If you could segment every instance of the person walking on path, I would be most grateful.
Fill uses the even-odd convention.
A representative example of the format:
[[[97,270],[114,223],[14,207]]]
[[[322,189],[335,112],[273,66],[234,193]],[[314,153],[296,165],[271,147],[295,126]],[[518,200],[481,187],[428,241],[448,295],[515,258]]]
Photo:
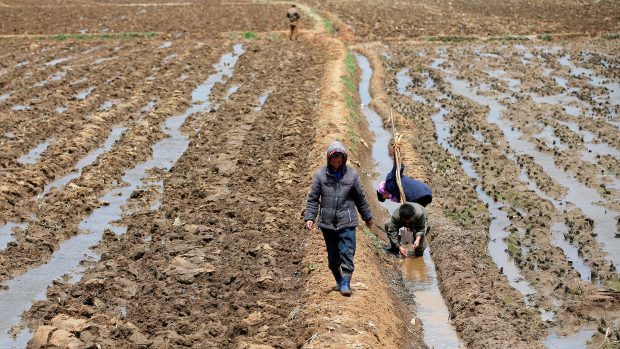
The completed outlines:
[[[288,9],[287,14],[287,18],[289,19],[290,23],[290,31],[289,40],[293,41],[293,39],[297,40],[298,36],[298,32],[299,28],[298,27],[299,21],[301,17],[298,10],[297,9],[295,4],[292,4],[290,8]]]
[[[307,229],[312,230],[318,215],[318,226],[322,232],[326,246],[328,258],[328,265],[337,283],[334,289],[340,291],[343,296],[351,296],[350,282],[354,269],[354,258],[356,247],[356,228],[358,224],[358,210],[368,228],[372,227],[372,214],[358,175],[354,169],[347,166],[347,150],[341,142],[335,141],[327,148],[327,165],[318,170],[314,176],[308,197],[304,221]]]

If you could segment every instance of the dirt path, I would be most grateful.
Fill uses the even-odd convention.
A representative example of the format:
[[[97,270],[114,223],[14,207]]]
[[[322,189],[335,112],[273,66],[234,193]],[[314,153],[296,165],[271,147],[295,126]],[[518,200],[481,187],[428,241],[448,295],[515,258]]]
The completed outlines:
[[[314,229],[304,249],[305,255],[303,261],[304,265],[312,266],[313,270],[306,286],[308,298],[302,313],[307,325],[307,348],[375,347],[394,348],[405,346],[425,347],[419,334],[409,335],[409,331],[420,331],[419,326],[412,326],[406,322],[410,315],[404,313],[403,305],[395,299],[387,281],[381,271],[383,262],[373,244],[360,228],[357,233],[356,270],[351,284],[355,295],[347,300],[336,292],[330,292],[334,282],[328,269],[324,254],[315,252],[324,250],[324,242],[319,232]],[[352,127],[362,129],[362,125],[351,125],[344,116],[351,112],[346,108],[343,78],[347,73],[345,62],[348,52],[342,41],[325,37],[320,39],[328,44],[331,59],[323,82],[319,121],[316,126],[317,140],[312,151],[313,169],[324,165],[324,152],[329,143],[336,139],[344,140],[348,147],[353,148],[349,136]],[[348,162],[359,171],[370,166],[366,148],[358,147],[359,151],[353,151]],[[372,186],[366,183],[366,193],[372,193]],[[374,224],[380,224],[382,217],[378,216]],[[381,301],[381,306],[377,308],[377,300]],[[369,195],[369,201],[374,199]]]

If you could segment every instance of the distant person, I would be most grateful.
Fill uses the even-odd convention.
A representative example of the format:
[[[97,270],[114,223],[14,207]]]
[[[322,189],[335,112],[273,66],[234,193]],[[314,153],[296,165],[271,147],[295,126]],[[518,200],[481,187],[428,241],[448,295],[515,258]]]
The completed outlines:
[[[416,203],[405,203],[395,210],[392,215],[385,223],[385,228],[390,244],[389,252],[399,254],[403,257],[407,257],[407,244],[401,231],[402,228],[408,229],[408,231],[415,234],[415,239],[413,243],[414,256],[422,256],[426,245],[425,237],[427,220],[427,214],[424,207]]]
[[[403,175],[404,170],[404,166],[401,164],[400,176],[401,174],[401,182],[405,196],[405,202],[416,203],[424,207],[425,207],[432,202],[432,191],[430,187],[424,183],[411,177]],[[377,192],[378,201],[383,202],[387,199],[395,202],[400,203],[400,191],[399,191],[396,179],[396,164],[394,164],[393,168],[384,181],[381,182]]]
[[[340,291],[343,296],[351,296],[350,282],[354,268],[354,258],[356,247],[356,228],[358,224],[357,208],[368,228],[372,227],[372,214],[358,175],[354,169],[347,166],[347,152],[343,144],[336,141],[329,146],[327,152],[327,165],[316,172],[309,192],[304,220],[307,229],[312,230],[317,216],[319,216],[318,225],[322,232],[327,249],[328,265],[337,283],[334,290]]]
[[[289,19],[290,23],[290,31],[289,40],[298,39],[298,26],[300,18],[301,18],[297,8],[295,4],[292,4],[290,8],[288,9],[287,14],[287,18]]]

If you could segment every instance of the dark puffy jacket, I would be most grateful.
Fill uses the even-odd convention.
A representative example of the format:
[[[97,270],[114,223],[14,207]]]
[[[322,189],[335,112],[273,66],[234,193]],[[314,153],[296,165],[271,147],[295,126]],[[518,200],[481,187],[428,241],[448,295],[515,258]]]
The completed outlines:
[[[358,219],[356,208],[360,213],[364,221],[368,221],[372,220],[372,214],[358,175],[355,170],[346,166],[347,153],[343,145],[339,142],[334,142],[328,149],[327,154],[328,158],[332,153],[340,153],[344,155],[345,159],[340,179],[334,174],[330,172],[328,166],[322,168],[317,171],[314,177],[308,199],[304,221],[314,221],[320,213],[318,226],[325,229],[334,230],[357,227],[358,223]]]

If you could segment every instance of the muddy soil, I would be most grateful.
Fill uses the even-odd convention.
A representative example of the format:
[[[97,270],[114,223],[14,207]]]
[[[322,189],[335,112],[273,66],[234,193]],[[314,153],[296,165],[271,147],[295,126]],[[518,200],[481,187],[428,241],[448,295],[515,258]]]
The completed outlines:
[[[358,258],[351,299],[329,291],[334,282],[327,271],[322,238],[303,229],[300,220],[312,171],[323,164],[323,148],[333,139],[342,139],[351,149],[350,163],[360,172],[368,193],[373,193],[374,163],[369,149],[374,139],[361,115],[346,46],[356,41],[383,40],[354,48],[369,58],[375,74],[371,83],[372,106],[385,121],[394,109],[409,173],[432,185],[435,197],[430,209],[430,248],[441,292],[451,316],[441,325],[452,326],[467,347],[612,347],[620,341],[618,284],[620,211],[620,46],[617,40],[600,40],[600,33],[620,31],[617,1],[408,2],[306,1],[333,22],[336,33],[329,38],[319,13],[303,13],[301,42],[284,41],[286,3],[274,1],[114,1],[0,0],[0,286],[0,294],[14,296],[15,285],[58,261],[72,244],[90,240],[71,251],[78,268],[67,268],[65,276],[44,284],[20,324],[0,336],[0,342],[32,347],[232,347],[236,348],[299,347],[426,347],[424,329],[400,260],[384,253],[380,246],[385,234],[378,229],[358,229]],[[485,40],[447,44],[414,39],[434,35],[500,36],[548,33],[577,34],[581,39]],[[378,226],[387,214],[370,195]],[[151,161],[163,162],[140,173],[136,183],[129,176]],[[108,35],[126,32],[159,32],[145,37]],[[63,33],[84,34],[80,37],[40,37]],[[179,154],[168,160],[162,153]],[[12,306],[3,298],[0,307]]]
[[[139,1],[136,6],[117,6],[118,2],[95,2],[79,1],[74,4],[58,3],[39,3],[30,5],[10,4],[2,8],[0,27],[0,35],[23,34],[85,34],[135,32],[162,32],[172,36],[190,32],[211,35],[223,32],[244,31],[255,31],[287,30],[286,10],[287,4],[257,4],[246,1],[229,2],[219,1],[202,2],[198,1],[180,2],[157,6],[155,2],[149,5],[149,1]],[[47,19],[41,22],[41,16]]]
[[[457,1],[434,0],[430,1],[391,1],[387,3],[379,0],[363,1],[329,1],[307,0],[308,3],[334,15],[347,24],[358,38],[372,41],[386,39],[405,40],[414,37],[440,35],[510,35],[556,33],[586,33],[617,32],[620,28],[620,5],[614,1],[589,1],[585,4],[579,1],[560,1],[550,0],[533,2],[519,0],[492,2],[482,0],[470,1],[463,0]]]
[[[49,291],[51,301],[36,304],[28,316],[32,324],[43,324],[42,320],[64,315],[88,321],[78,336],[83,343],[151,345],[157,347],[171,346],[246,347],[259,344],[283,347],[297,347],[305,341],[298,311],[303,302],[303,285],[307,275],[298,252],[304,233],[300,225],[287,218],[299,215],[308,178],[302,169],[308,166],[308,160],[304,155],[313,144],[311,128],[316,118],[317,85],[325,62],[321,48],[311,44],[305,44],[296,51],[288,50],[286,42],[275,43],[269,51],[264,49],[264,42],[248,43],[230,82],[240,84],[240,89],[215,111],[193,115],[188,121],[187,129],[192,130],[189,147],[169,174],[164,175],[164,189],[159,210],[149,211],[149,205],[142,205],[141,210],[124,218],[122,223],[128,225],[127,233],[119,237],[109,233],[97,248],[103,259],[76,284],[56,283]],[[255,111],[260,95],[271,92],[260,111]]]
[[[618,51],[615,43],[588,40],[549,46],[538,44],[417,45],[391,44],[391,56],[383,61],[391,75],[387,81],[394,108],[413,122],[402,131],[409,134],[407,127],[422,129],[413,145],[427,158],[426,171],[446,214],[470,232],[488,223],[487,210],[491,215],[490,243],[496,244],[492,229],[503,216],[505,236],[497,239],[505,245],[491,258],[508,258],[519,270],[504,269],[512,286],[521,290],[522,296],[511,301],[538,309],[540,317],[551,332],[564,336],[579,328],[595,329],[610,323],[611,333],[617,333],[618,309],[613,297],[601,302],[591,302],[601,290],[611,289],[618,278],[616,224],[620,196],[615,188],[616,174],[591,154],[602,148],[601,154],[616,158],[618,149],[617,108],[617,76],[593,63],[591,57],[604,57],[618,64],[612,53]],[[446,287],[454,279],[442,266],[441,255],[447,248],[438,248],[433,255]],[[475,194],[469,184],[471,179],[448,179],[462,171],[461,166],[482,193]],[[404,92],[398,85],[404,74],[410,77]],[[445,150],[434,148],[440,143],[454,156],[445,156]],[[539,95],[556,97],[559,101],[538,99]],[[577,110],[563,107],[573,102]],[[455,238],[453,234],[435,239]],[[444,288],[451,303],[449,287]],[[481,241],[483,251],[487,242]],[[499,211],[490,210],[497,205]]]
[[[91,103],[90,115],[69,109],[65,118],[59,118],[59,131],[63,124],[67,125],[66,131],[57,133],[57,141],[44,152],[37,163],[29,165],[13,165],[9,162],[5,171],[8,175],[3,178],[3,218],[7,221],[23,221],[29,223],[27,228],[15,232],[15,242],[8,245],[7,249],[1,252],[2,276],[3,280],[22,271],[26,268],[45,262],[59,242],[77,233],[77,223],[89,212],[105,203],[98,200],[100,195],[111,188],[118,185],[124,170],[129,166],[148,158],[151,145],[163,136],[159,125],[166,116],[184,109],[188,102],[185,96],[210,67],[209,63],[198,57],[215,57],[219,52],[208,46],[197,46],[187,43],[180,46],[178,59],[160,68],[162,57],[157,55],[146,56],[134,50],[134,61],[150,68],[136,72],[124,71],[115,80],[124,81],[129,95],[124,95],[125,101],[108,111],[98,111],[99,103]],[[82,175],[67,185],[64,190],[53,191],[42,198],[35,197],[43,191],[43,185],[69,172],[72,166],[106,139],[112,127],[118,125],[124,125],[128,128],[113,149],[82,171]],[[22,133],[12,132],[26,139],[46,136],[47,128],[38,129],[33,126],[32,130],[24,127]],[[153,98],[157,98],[157,107],[143,116],[141,111]],[[76,115],[81,122],[72,122],[70,115]],[[152,74],[154,79],[144,79]],[[99,84],[106,85],[105,78]],[[161,88],[164,86],[174,86],[174,88]],[[96,75],[91,78],[96,80],[100,78]]]
[[[403,151],[405,162],[409,165],[408,174],[431,183],[434,193],[433,203],[429,208],[431,230],[430,241],[431,256],[436,266],[440,288],[450,312],[451,319],[460,337],[467,346],[492,348],[510,343],[514,347],[531,347],[544,333],[536,313],[519,302],[520,294],[510,287],[504,276],[499,273],[486,251],[487,232],[483,227],[489,217],[475,200],[475,191],[468,185],[468,181],[457,163],[444,153],[433,137],[434,129],[432,123],[413,123],[400,115],[419,115],[409,110],[410,98],[398,98],[393,77],[397,70],[392,66],[393,61],[382,61],[380,54],[385,48],[375,46],[366,49],[378,79],[373,88],[373,106],[384,118],[387,124],[391,104],[397,118],[396,125],[398,130],[405,138]],[[467,201],[472,202],[466,210],[482,223],[462,225],[456,222],[455,211],[446,209]],[[446,175],[438,176],[428,164],[436,167],[441,161]],[[497,338],[498,325],[503,336]]]

